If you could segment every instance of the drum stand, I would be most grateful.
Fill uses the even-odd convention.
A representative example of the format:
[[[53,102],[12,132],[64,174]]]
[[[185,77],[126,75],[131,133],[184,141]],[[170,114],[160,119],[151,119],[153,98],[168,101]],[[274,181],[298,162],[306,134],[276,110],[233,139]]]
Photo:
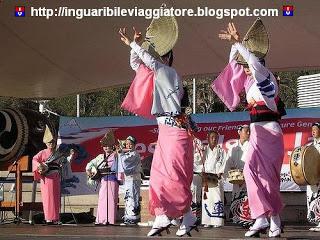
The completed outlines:
[[[15,172],[15,180],[14,178],[16,188],[15,193],[15,201],[13,202],[11,201],[7,202],[9,201],[0,202],[0,208],[6,210],[14,209],[14,219],[7,223],[14,223],[18,224],[22,223],[22,210],[25,209],[23,210],[38,208],[34,202],[30,203],[24,202],[22,200],[22,188],[23,178],[27,178],[22,176],[22,172],[27,171],[28,171],[29,156],[23,156],[21,157],[17,157],[13,164],[6,169],[7,170],[9,171],[8,176],[10,172]],[[33,187],[32,193],[35,199],[35,188],[36,187]],[[11,181],[7,179],[8,177],[3,180],[5,181],[3,182],[11,182]],[[28,216],[30,217],[31,215],[31,222],[29,218],[30,223],[32,223],[32,214]],[[1,168],[1,170],[6,170],[3,168]],[[36,183],[33,181],[34,186]]]

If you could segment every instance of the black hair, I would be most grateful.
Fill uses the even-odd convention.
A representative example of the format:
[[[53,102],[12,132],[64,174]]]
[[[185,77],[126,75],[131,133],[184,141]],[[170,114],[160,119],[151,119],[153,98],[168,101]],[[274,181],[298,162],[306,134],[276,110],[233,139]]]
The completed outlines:
[[[187,86],[184,86],[183,88],[184,92],[183,96],[181,100],[181,108],[184,109],[187,107],[191,106],[190,105],[188,90]]]
[[[249,125],[246,124],[238,126],[237,130],[238,128],[238,131],[240,131],[244,128],[250,128]]]
[[[207,136],[209,136],[214,133],[218,136],[219,136],[219,135],[218,131],[214,130],[210,130],[209,132],[208,130]]]
[[[168,58],[168,65],[171,67],[173,63],[174,55],[173,57],[173,52],[171,49],[169,52],[162,56],[160,57],[164,58]]]
[[[259,59],[259,61],[264,67],[265,65],[266,64],[264,59]]]
[[[312,124],[312,127],[315,126],[319,128],[320,130],[320,122],[316,122]]]

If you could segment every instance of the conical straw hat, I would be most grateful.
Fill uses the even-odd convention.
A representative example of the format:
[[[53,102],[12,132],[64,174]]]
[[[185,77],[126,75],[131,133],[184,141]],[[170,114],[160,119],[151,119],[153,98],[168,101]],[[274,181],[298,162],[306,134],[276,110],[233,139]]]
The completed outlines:
[[[262,60],[266,55],[269,49],[269,41],[268,34],[264,25],[261,19],[257,18],[246,34],[242,42],[245,47],[252,53],[257,57]],[[236,59],[239,64],[247,64],[246,62],[240,54],[239,53]]]
[[[145,40],[142,44],[142,47],[148,51],[153,57],[158,58],[166,54],[171,50],[172,50],[176,43],[178,39],[178,25],[176,19],[172,16],[163,16],[157,19],[153,19],[150,25],[147,29]]]
[[[46,128],[44,133],[43,140],[44,143],[48,143],[52,141],[54,138],[54,137],[48,126],[46,124]]]
[[[114,133],[113,131],[109,131],[109,133],[108,131],[100,141],[101,145],[106,147],[107,146],[114,146],[115,144],[115,140]]]

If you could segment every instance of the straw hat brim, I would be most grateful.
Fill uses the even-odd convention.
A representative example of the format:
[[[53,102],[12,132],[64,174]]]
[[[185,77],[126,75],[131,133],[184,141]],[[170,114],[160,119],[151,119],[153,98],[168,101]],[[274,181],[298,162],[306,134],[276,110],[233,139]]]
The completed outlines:
[[[267,31],[261,19],[259,18],[258,18],[249,29],[244,38],[242,42],[245,47],[258,58],[261,59],[265,58],[269,49],[269,39]],[[242,65],[248,64],[238,52],[236,59],[239,64],[244,64]]]
[[[166,54],[171,50],[172,50],[176,43],[178,39],[178,24],[175,17],[171,16],[164,16],[157,19],[153,19],[150,25],[147,29],[145,39],[146,40],[142,43],[142,47],[148,51],[151,55],[157,58]]]
[[[109,133],[108,131],[100,141],[100,144],[103,146],[114,146],[115,144],[115,139],[113,131],[109,131]]]

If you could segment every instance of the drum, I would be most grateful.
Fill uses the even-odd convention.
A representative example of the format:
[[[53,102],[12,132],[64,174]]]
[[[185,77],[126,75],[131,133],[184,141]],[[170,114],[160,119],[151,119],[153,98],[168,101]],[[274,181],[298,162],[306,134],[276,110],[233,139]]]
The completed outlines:
[[[315,185],[319,183],[320,179],[320,154],[314,146],[310,145],[311,146],[303,146],[295,148],[291,155],[290,162],[290,167],[291,175],[296,184],[301,185]]]
[[[51,132],[55,133],[55,129],[46,116],[36,111],[31,110],[27,109],[20,109],[6,108],[0,110],[0,167],[4,168],[8,166],[17,159],[20,155],[27,155],[31,158],[38,152],[46,147],[42,141],[46,125],[48,125],[51,131]],[[30,167],[31,169],[31,161],[30,163]]]
[[[208,187],[217,187],[218,185],[218,178],[217,174],[207,173],[206,172],[208,183]]]
[[[243,170],[241,169],[233,169],[228,171],[228,175],[227,180],[232,184],[236,184],[240,185],[244,183],[245,181],[243,173]]]

